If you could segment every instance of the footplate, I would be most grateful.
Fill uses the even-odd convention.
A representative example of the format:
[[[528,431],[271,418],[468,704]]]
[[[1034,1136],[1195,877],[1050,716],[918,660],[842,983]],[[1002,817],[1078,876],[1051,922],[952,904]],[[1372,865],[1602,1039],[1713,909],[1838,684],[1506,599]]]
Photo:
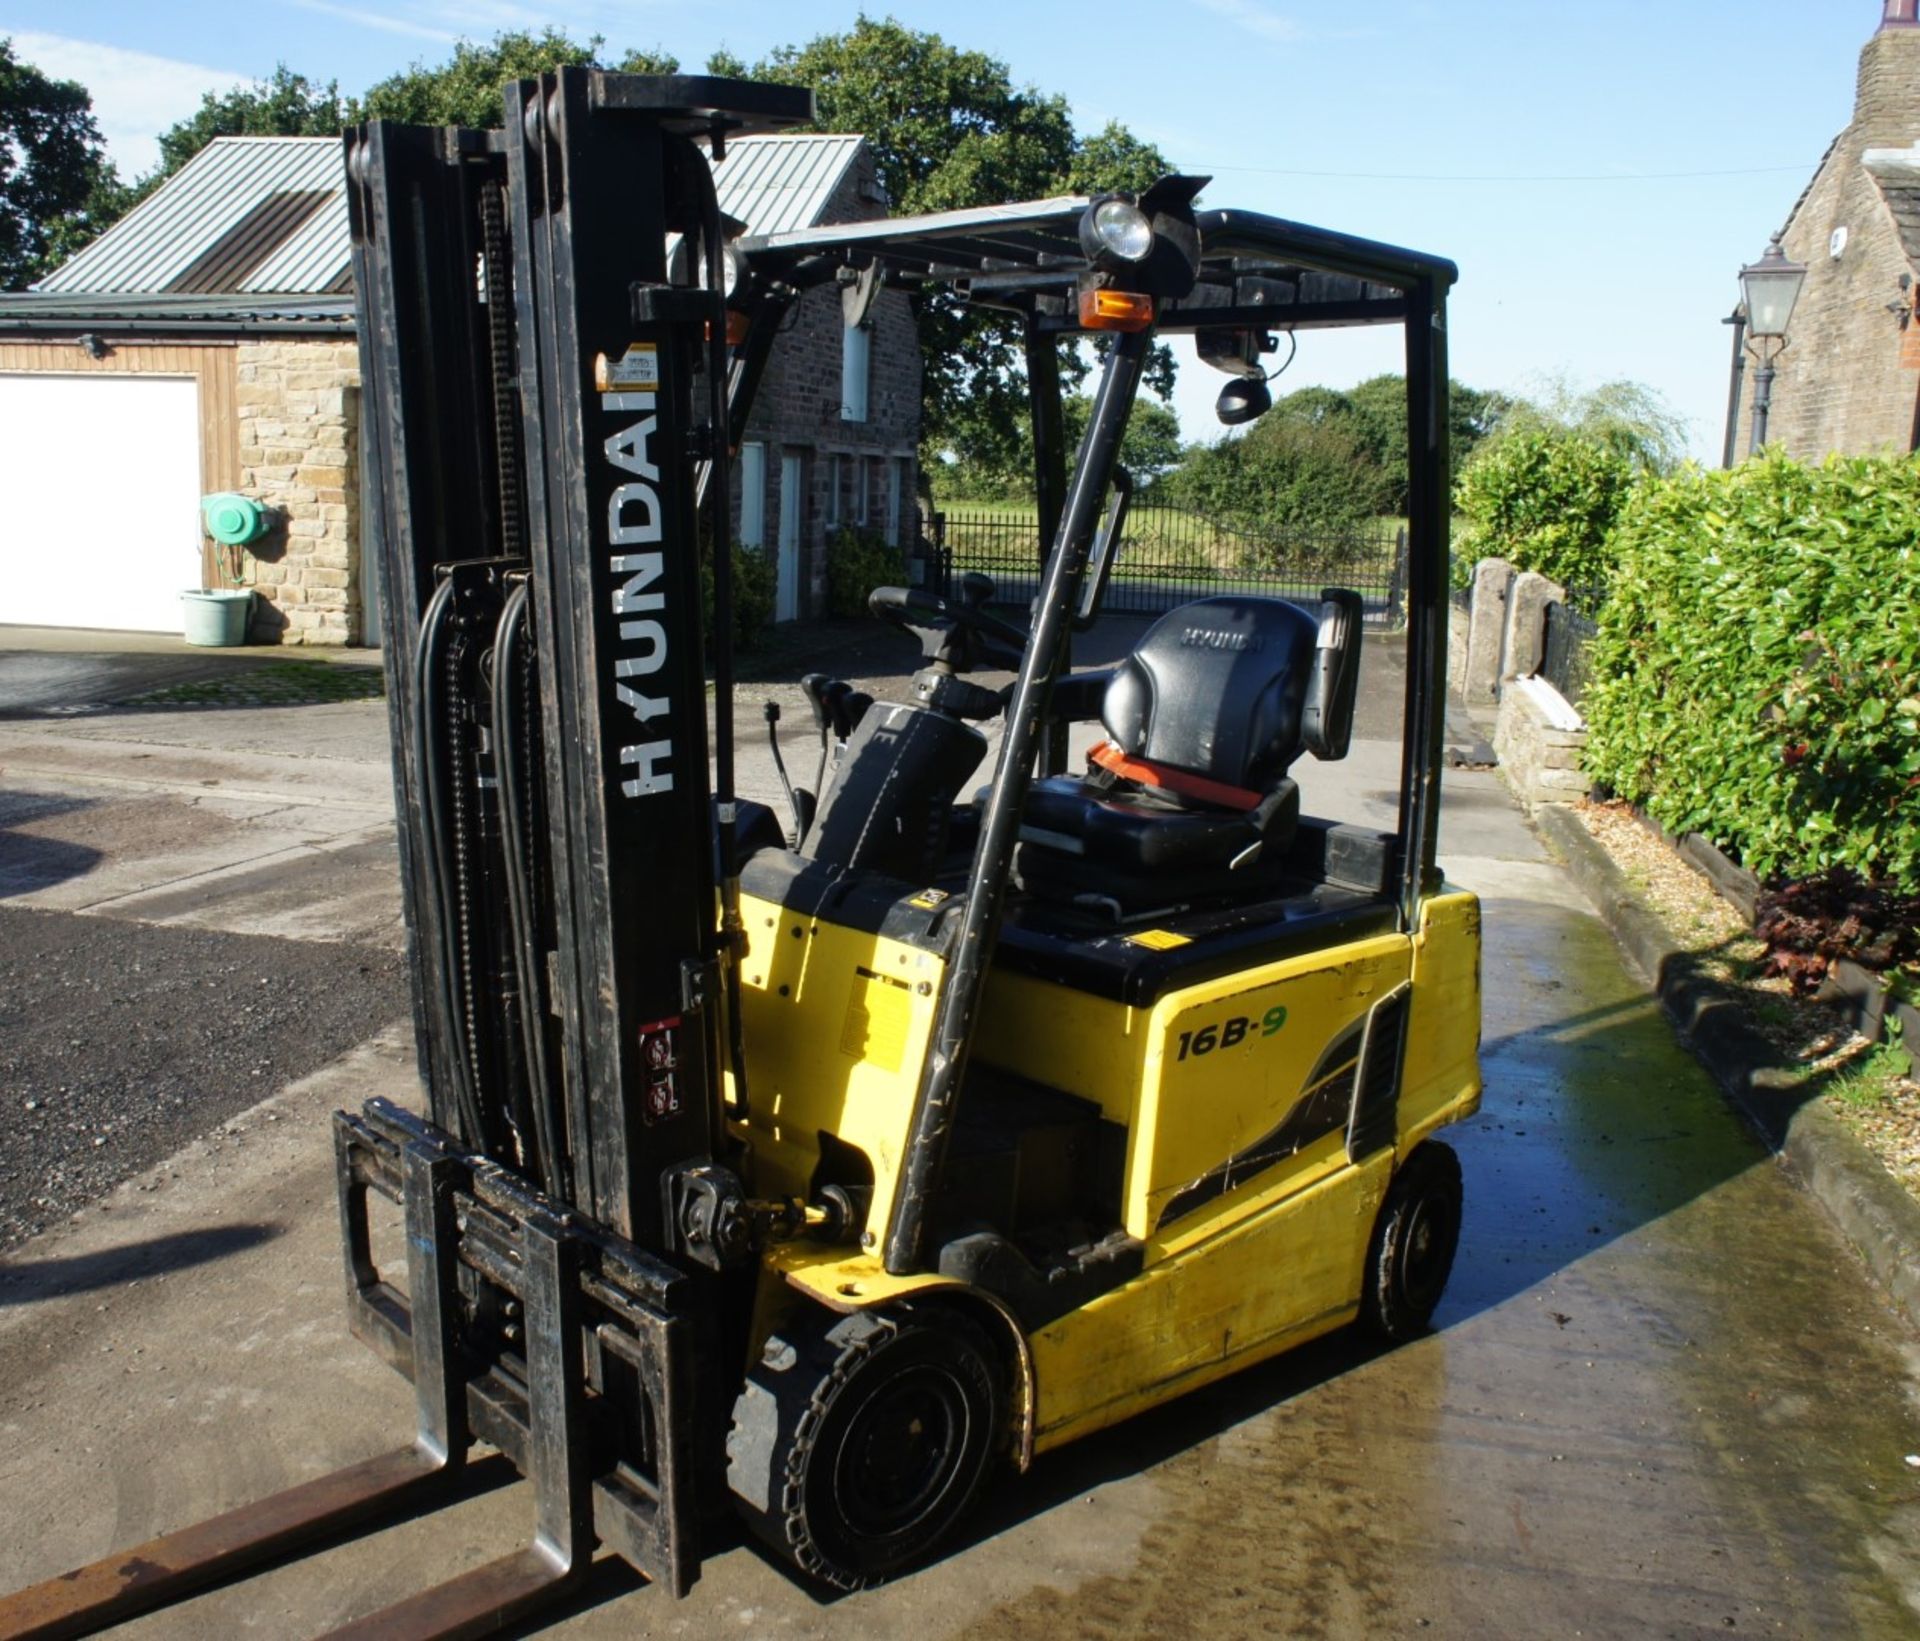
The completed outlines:
[[[693,1278],[548,1200],[490,1160],[466,1152],[441,1130],[382,1099],[359,1114],[335,1113],[336,1160],[351,1329],[414,1382],[417,1416],[415,1445],[329,1474],[0,1599],[0,1641],[82,1636],[184,1598],[350,1529],[451,1498],[476,1441],[498,1448],[535,1488],[533,1544],[341,1629],[343,1637],[424,1638],[487,1633],[571,1589],[603,1543],[653,1581],[682,1596],[699,1575],[698,1514],[694,1471]],[[373,1259],[372,1197],[400,1206],[406,1241],[406,1290],[389,1281]]]

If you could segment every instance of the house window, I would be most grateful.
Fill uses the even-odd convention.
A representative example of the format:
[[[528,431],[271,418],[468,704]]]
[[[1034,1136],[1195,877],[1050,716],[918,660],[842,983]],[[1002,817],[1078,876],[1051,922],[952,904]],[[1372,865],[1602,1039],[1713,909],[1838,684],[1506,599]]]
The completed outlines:
[[[828,457],[825,462],[826,493],[824,500],[824,523],[829,532],[838,528],[844,516],[843,505],[846,457],[836,454]]]
[[[905,463],[903,459],[888,460],[888,488],[884,532],[886,543],[895,548],[900,544],[900,531]]]
[[[749,442],[742,445],[739,452],[740,502],[738,540],[743,547],[757,548],[764,545],[766,489],[766,450],[763,443]]]
[[[870,513],[869,490],[869,462],[865,456],[856,456],[850,459],[854,486],[853,509],[854,522],[862,526],[868,525]]]
[[[859,423],[867,422],[869,411],[869,382],[871,363],[871,328],[867,326],[843,327],[842,396],[841,416],[843,420]]]

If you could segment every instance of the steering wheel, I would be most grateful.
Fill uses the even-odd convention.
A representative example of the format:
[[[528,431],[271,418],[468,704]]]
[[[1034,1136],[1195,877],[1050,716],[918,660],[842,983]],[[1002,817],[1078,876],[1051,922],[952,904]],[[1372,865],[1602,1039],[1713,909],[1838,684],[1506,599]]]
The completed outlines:
[[[875,589],[868,600],[872,613],[920,641],[924,658],[965,672],[987,658],[1017,666],[1028,642],[1028,633],[983,607],[995,591],[991,579],[975,572],[962,577],[960,598],[946,599],[921,588],[884,587]]]

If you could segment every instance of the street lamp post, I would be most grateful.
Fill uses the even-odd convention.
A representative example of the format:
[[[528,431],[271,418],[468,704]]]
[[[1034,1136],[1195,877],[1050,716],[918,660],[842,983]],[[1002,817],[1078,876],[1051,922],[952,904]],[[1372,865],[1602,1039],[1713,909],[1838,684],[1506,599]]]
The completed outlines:
[[[1760,261],[1742,269],[1740,279],[1747,318],[1747,345],[1757,361],[1750,432],[1749,454],[1757,453],[1765,446],[1776,360],[1787,345],[1787,328],[1807,272],[1806,266],[1791,261],[1784,255],[1779,237],[1775,235]]]

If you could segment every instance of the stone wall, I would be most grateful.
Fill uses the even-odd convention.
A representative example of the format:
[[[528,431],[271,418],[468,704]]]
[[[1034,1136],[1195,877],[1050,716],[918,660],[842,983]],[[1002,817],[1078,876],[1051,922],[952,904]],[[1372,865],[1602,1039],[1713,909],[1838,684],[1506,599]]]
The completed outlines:
[[[352,341],[277,339],[238,346],[235,389],[240,491],[276,510],[274,531],[250,548],[250,579],[257,587],[252,636],[254,642],[341,645],[360,642],[362,620],[357,458],[359,369]]]
[[[1588,735],[1584,719],[1551,686],[1535,676],[1508,680],[1502,689],[1492,741],[1502,774],[1515,794],[1531,808],[1544,803],[1568,803],[1586,795],[1591,783],[1580,767]]]
[[[1902,357],[1906,332],[1891,305],[1912,307],[1914,292],[1901,290],[1900,277],[1912,271],[1886,200],[1861,161],[1866,149],[1907,147],[1920,137],[1920,27],[1888,27],[1870,39],[1860,58],[1855,111],[1789,218],[1782,248],[1809,271],[1789,327],[1789,346],[1778,358],[1768,430],[1769,440],[1800,459],[1815,459],[1831,451],[1860,454],[1889,449],[1903,453],[1914,447],[1920,358]],[[1755,362],[1749,356],[1736,429],[1736,457],[1744,456],[1749,446]],[[1764,241],[1754,244],[1750,259],[1758,260]]]

